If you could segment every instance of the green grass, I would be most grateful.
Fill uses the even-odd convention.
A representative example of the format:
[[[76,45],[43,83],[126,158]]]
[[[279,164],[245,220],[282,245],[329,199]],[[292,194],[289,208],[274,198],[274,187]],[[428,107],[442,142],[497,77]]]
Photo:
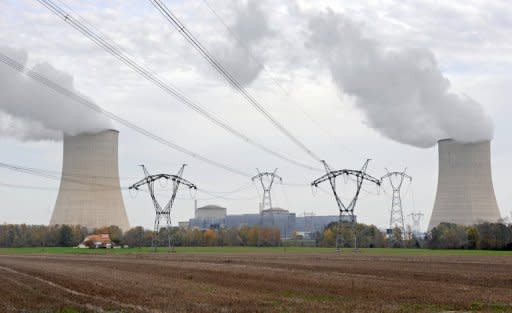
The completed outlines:
[[[512,251],[465,250],[440,250],[418,249],[402,249],[380,248],[374,248],[372,249],[360,249],[359,253],[366,254],[387,255],[450,256],[512,256]],[[66,247],[49,247],[45,248],[39,247],[31,247],[29,248],[0,248],[0,254],[112,254],[135,253],[150,253],[154,251],[149,247],[139,248],[115,249],[81,249]],[[285,253],[284,247],[176,247],[176,253],[210,253],[214,254],[237,253]],[[286,253],[335,253],[335,248],[298,247],[286,247]],[[352,249],[346,248],[342,253],[353,254]],[[168,252],[167,248],[159,248],[157,252],[162,253]]]

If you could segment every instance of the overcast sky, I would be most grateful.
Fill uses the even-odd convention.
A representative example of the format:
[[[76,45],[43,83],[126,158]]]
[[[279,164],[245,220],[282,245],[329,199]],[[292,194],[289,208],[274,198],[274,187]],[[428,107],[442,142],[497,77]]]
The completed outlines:
[[[502,216],[508,216],[512,210],[510,184],[512,149],[510,142],[512,107],[508,102],[512,95],[512,18],[512,5],[505,1],[465,1],[464,5],[451,2],[385,1],[174,1],[166,0],[166,4],[194,35],[273,116],[311,150],[335,168],[359,168],[367,157],[372,159],[367,172],[376,177],[384,176],[386,167],[395,172],[407,167],[414,183],[404,187],[405,214],[416,211],[426,214],[422,223],[425,228],[433,206],[437,180],[437,147],[431,145],[440,137],[485,138],[494,135],[492,158],[494,185]],[[139,76],[34,0],[0,1],[0,48],[27,57],[27,66],[45,73],[59,73],[59,83],[74,89],[103,108],[201,155],[250,174],[276,168],[288,185],[276,185],[273,194],[274,205],[297,213],[338,214],[332,195],[319,189],[314,195],[308,185],[323,173],[295,166],[246,143],[223,130]],[[110,39],[142,65],[180,89],[190,98],[251,138],[295,160],[317,167],[322,165],[291,142],[220,77],[148,1],[60,1]],[[229,214],[257,212],[261,193],[249,178],[219,169],[162,145],[116,123],[111,124],[120,130],[120,174],[123,186],[128,186],[143,176],[138,164],[144,163],[151,172],[175,173],[183,162],[188,164],[183,177],[222,198],[200,192],[193,194],[181,189],[173,213],[174,223],[193,217],[193,197],[198,199],[199,205],[214,204],[226,206]],[[34,120],[7,103],[5,96],[0,107],[0,162],[56,171],[61,170],[62,144],[51,128],[82,130],[88,118],[81,119],[67,111],[65,98],[50,101],[28,88],[23,97],[33,95]],[[0,222],[47,224],[56,199],[59,182],[0,169],[0,184],[45,187],[31,190],[0,185]],[[356,211],[359,221],[384,227],[389,220],[390,194],[366,184]],[[150,199],[143,193],[134,196],[124,191],[124,200],[131,225],[152,226],[154,214]],[[5,90],[13,81],[4,65],[0,65],[0,82]],[[352,195],[351,183],[340,180],[340,190],[346,200]],[[39,123],[36,118],[49,119],[48,115],[59,116],[59,123]],[[93,129],[105,121],[90,121]]]

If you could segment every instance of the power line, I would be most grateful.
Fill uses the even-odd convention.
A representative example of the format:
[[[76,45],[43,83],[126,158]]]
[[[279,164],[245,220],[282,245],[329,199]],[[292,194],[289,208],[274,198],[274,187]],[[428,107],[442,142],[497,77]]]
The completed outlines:
[[[295,165],[312,170],[316,169],[315,168],[290,158],[283,154],[275,151],[260,143],[253,140],[246,135],[232,127],[213,114],[190,99],[176,87],[160,78],[156,74],[152,72],[133,60],[128,54],[122,51],[111,42],[92,30],[87,26],[51,0],[36,0],[52,12],[103,49],[119,60],[141,76],[195,111],[213,123],[246,142],[266,152]]]
[[[213,194],[222,194],[224,195],[229,194],[233,194],[241,192],[251,188],[252,187],[252,183],[247,183],[236,188],[228,191],[216,191],[199,188],[198,190],[200,190]]]
[[[235,200],[253,200],[259,198],[259,196],[245,197],[229,197],[222,195],[211,193],[207,191],[199,189],[198,188],[198,192],[212,196],[209,198],[205,198],[199,199],[199,198],[196,200],[204,200],[219,199],[232,201]]]
[[[0,186],[9,188],[20,189],[34,190],[49,191],[55,191],[58,189],[56,188],[39,186],[26,185],[22,185],[7,183],[0,182]],[[70,190],[68,189],[67,189],[65,190]]]
[[[89,181],[84,181],[82,177],[82,179],[70,176],[63,175],[61,176],[53,174],[49,171],[27,167],[0,162],[0,167],[5,168],[10,170],[27,174],[44,178],[56,180],[67,181],[81,185],[100,187],[99,188],[115,189],[119,188],[115,184],[111,185],[100,184]]]
[[[95,189],[92,191],[100,191],[106,189],[119,188],[113,185],[98,184],[84,179],[84,178],[93,179],[101,176],[91,176],[76,174],[61,174],[60,172],[34,168],[11,164],[0,162],[0,168],[4,168],[10,170],[42,178],[60,181],[60,180],[69,181],[80,185],[101,187],[103,189]],[[233,200],[249,200],[256,199],[256,196],[243,198],[235,198],[226,196],[246,190],[252,186],[252,184],[246,184],[231,191],[212,191],[198,188],[197,191],[204,194],[211,196],[207,198],[195,198],[198,200],[210,200],[214,199]],[[51,191],[60,190],[79,191],[83,191],[83,189],[76,189],[48,187],[27,185],[20,185],[9,183],[0,182],[0,186],[11,188],[20,189]],[[121,186],[120,189],[124,191],[129,191],[129,186]],[[178,198],[182,200],[190,200],[194,197],[189,198]],[[108,177],[100,177],[103,178],[110,178]]]
[[[295,144],[316,161],[321,161],[321,159],[315,154],[302,142],[296,137],[278,121],[255,99],[229,71],[225,69],[219,61],[212,55],[209,52],[195,37],[161,0],[150,0],[157,10],[166,18],[169,23],[179,31],[182,35],[214,68],[219,73],[227,80],[229,84],[233,87],[259,112],[276,128]]]
[[[222,18],[216,11],[210,3],[206,0],[201,0],[205,5],[225,28],[228,32],[246,51],[251,59],[256,63],[269,75],[271,79],[278,88],[282,90],[287,97],[290,97],[290,93],[273,77],[268,69],[263,62],[258,59],[252,52],[250,48],[236,33]],[[338,136],[334,135],[332,131],[328,128],[323,125],[316,119],[304,109],[300,103],[294,103],[294,106],[313,124],[317,127],[325,134],[335,143],[341,140]],[[361,153],[358,153],[345,145],[341,145],[345,150],[352,153],[366,158],[368,156]]]
[[[268,69],[263,62],[260,61],[252,52],[250,48],[232,29],[229,25],[227,25],[221,17],[207,0],[202,0],[205,5],[213,14],[222,25],[226,28],[228,32],[246,51],[251,59],[261,67],[263,71],[267,72],[274,83],[287,95],[290,93],[270,74]]]
[[[60,188],[56,187],[48,187],[33,185],[24,185],[8,183],[0,182],[0,187],[11,188],[15,189],[28,190],[51,191],[65,190],[70,191],[84,191],[81,189]],[[216,195],[202,190],[197,191],[211,196],[209,197],[199,198],[195,197],[191,197],[187,198],[183,197],[176,197],[176,199],[183,200],[197,200],[204,201],[218,199],[233,201],[242,201],[253,200],[259,198],[258,196],[248,197],[235,197],[237,198],[232,197],[228,197]],[[120,189],[123,191],[128,191],[129,187],[121,187]],[[162,194],[154,192],[157,195],[162,196]],[[146,192],[145,190],[141,190],[139,191]],[[99,192],[102,190],[97,190],[95,191]]]
[[[26,72],[23,65],[12,59],[0,52],[0,61],[17,71],[25,75],[63,95],[72,99],[88,108],[106,116],[112,120],[117,122],[145,136],[173,149],[200,160],[211,165],[242,176],[249,177],[252,175],[210,159],[178,145],[124,119],[111,112],[104,109],[74,92],[61,86],[32,70]]]

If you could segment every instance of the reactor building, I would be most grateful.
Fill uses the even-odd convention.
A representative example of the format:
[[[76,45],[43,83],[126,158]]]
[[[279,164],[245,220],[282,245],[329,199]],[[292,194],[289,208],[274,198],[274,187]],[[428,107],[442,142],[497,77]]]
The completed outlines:
[[[195,216],[187,222],[180,222],[181,227],[193,229],[202,229],[200,230],[229,228],[238,229],[244,226],[254,227],[259,226],[278,229],[282,239],[289,239],[293,236],[295,232],[300,233],[309,239],[314,239],[316,232],[322,232],[328,224],[339,221],[339,215],[325,216],[317,216],[315,215],[300,217],[294,213],[284,209],[276,207],[264,210],[259,213],[237,214],[227,214],[227,209],[223,207],[215,205],[208,205],[197,208],[197,201],[195,204]]]
[[[118,165],[118,138],[119,132],[115,130],[106,130],[93,134],[86,133],[73,136],[65,135],[63,143],[63,160],[62,173],[59,190],[54,210],[49,225],[63,224],[84,226],[90,229],[114,225],[118,226],[125,231],[129,229],[129,224],[121,192]]]
[[[443,222],[465,225],[470,225],[482,222],[496,222],[501,218],[495,195],[492,181],[490,140],[473,143],[463,143],[448,139],[439,141],[439,169],[437,193],[428,229],[430,230]]]

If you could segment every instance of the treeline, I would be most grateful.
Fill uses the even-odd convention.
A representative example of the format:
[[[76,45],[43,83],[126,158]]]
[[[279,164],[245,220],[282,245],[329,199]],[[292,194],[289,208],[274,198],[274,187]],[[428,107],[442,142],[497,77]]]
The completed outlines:
[[[512,250],[512,225],[507,225],[500,223],[483,223],[471,226],[465,226],[448,223],[442,223],[431,230],[425,237],[425,246],[432,249],[477,249],[500,250]]]
[[[348,248],[352,248],[357,241],[357,247],[362,248],[380,248],[389,246],[388,239],[385,234],[373,225],[357,224],[353,225],[350,223],[342,223],[340,230],[340,243],[342,247]],[[316,238],[317,245],[323,247],[335,247],[338,233],[338,223],[334,222],[325,227],[323,232],[317,233]],[[400,237],[399,233],[395,232],[395,235]]]
[[[342,223],[340,230],[342,247],[353,248],[356,241],[359,248],[403,247],[408,248],[453,249],[477,249],[512,250],[512,226],[499,223],[486,223],[470,226],[465,226],[447,223],[442,223],[423,236],[417,236],[409,231],[403,236],[399,228],[394,229],[392,234],[388,235],[383,232],[373,225]],[[88,234],[101,234],[108,233],[114,243],[131,247],[147,247],[152,245],[153,231],[139,227],[135,227],[123,233],[116,225],[88,231],[86,227],[62,225],[53,226],[0,224],[0,247],[53,247],[57,246],[68,247],[77,246]],[[331,223],[321,232],[316,233],[313,240],[305,240],[295,233],[291,238],[282,243],[279,230],[275,228],[242,226],[238,229],[213,229],[203,230],[172,227],[171,232],[172,243],[176,246],[261,246],[300,245],[306,244],[323,247],[335,247],[338,233],[338,223]],[[158,242],[160,246],[167,246],[167,228],[162,228],[159,234]]]
[[[175,246],[268,246],[279,246],[281,242],[279,229],[275,228],[261,227],[255,226],[251,227],[247,226],[243,226],[238,229],[231,228],[199,230],[200,229],[187,229],[175,227],[171,228],[171,237],[172,241]],[[132,247],[138,247],[151,246],[153,235],[153,231],[145,230],[141,227],[136,227],[127,231],[123,237],[123,243]],[[160,246],[166,246],[168,243],[168,236],[167,229],[163,228],[159,233],[158,242]]]
[[[53,226],[33,225],[27,225],[23,224],[19,225],[5,224],[0,226],[0,247],[50,247],[61,246],[66,247],[78,245],[88,234],[87,228],[78,226],[58,225]]]
[[[83,241],[86,236],[92,234],[110,234],[111,240],[118,245],[127,245],[131,247],[144,247],[151,246],[154,232],[140,227],[135,227],[123,233],[119,227],[113,226],[96,229],[89,231],[86,227],[63,225],[44,226],[40,225],[22,225],[5,224],[0,226],[0,247],[71,247],[76,246]],[[172,243],[176,246],[277,246],[281,244],[279,229],[256,226],[252,227],[244,226],[238,229],[203,230],[195,229],[184,229],[176,227],[171,228]],[[157,239],[160,246],[166,246],[168,242],[167,228],[162,228]]]
[[[508,225],[501,223],[483,223],[470,226],[466,226],[448,223],[442,223],[424,235],[415,234],[409,230],[402,237],[402,233],[399,228],[395,228],[390,236],[384,233],[374,226],[361,224],[352,225],[348,223],[341,225],[341,243],[343,247],[354,247],[355,239],[357,240],[357,246],[361,248],[380,248],[384,247],[407,248],[452,249],[471,249],[494,250],[512,250],[512,225]],[[336,246],[337,228],[337,223],[331,223],[325,228],[323,232],[317,234],[317,246],[332,247]]]

